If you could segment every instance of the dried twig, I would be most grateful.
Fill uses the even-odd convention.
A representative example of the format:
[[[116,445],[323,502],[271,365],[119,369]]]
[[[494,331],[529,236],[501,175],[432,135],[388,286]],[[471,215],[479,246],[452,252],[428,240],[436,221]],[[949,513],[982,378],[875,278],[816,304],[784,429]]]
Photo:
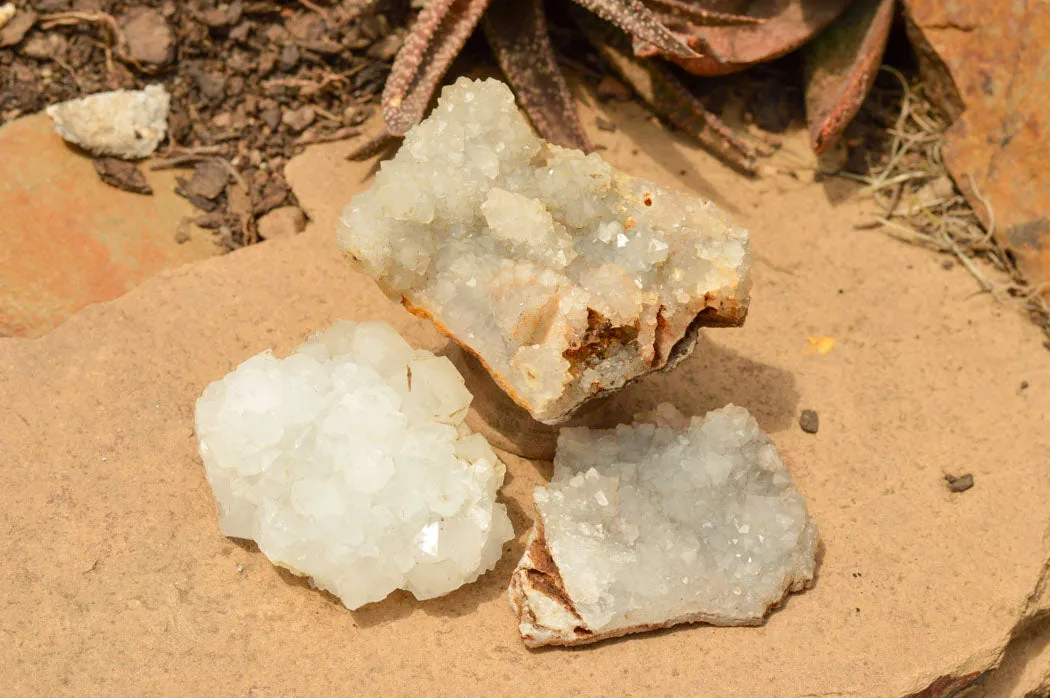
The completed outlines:
[[[116,19],[111,15],[103,11],[92,12],[69,11],[45,14],[40,17],[40,25],[42,29],[47,30],[57,26],[68,26],[83,23],[88,23],[101,26],[106,31],[108,42],[106,48],[112,51],[117,58],[143,72],[152,72],[127,53],[127,41]]]

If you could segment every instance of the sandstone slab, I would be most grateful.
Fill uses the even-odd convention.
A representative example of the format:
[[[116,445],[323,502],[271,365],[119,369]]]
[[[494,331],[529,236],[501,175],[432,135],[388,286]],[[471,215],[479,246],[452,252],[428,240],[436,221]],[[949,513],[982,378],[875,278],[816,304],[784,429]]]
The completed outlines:
[[[304,233],[160,275],[114,302],[91,307],[38,341],[0,340],[0,615],[0,660],[13,693],[151,693],[312,694],[337,691],[446,695],[480,692],[527,695],[699,694],[731,696],[902,695],[960,684],[998,663],[1018,621],[1030,615],[1033,595],[1049,560],[1046,455],[1050,450],[1050,369],[1036,329],[1017,313],[979,295],[965,270],[944,271],[938,258],[879,233],[851,228],[868,210],[859,202],[831,206],[821,190],[784,176],[744,182],[683,141],[661,133],[636,106],[609,103],[602,115],[620,128],[597,136],[615,166],[713,198],[751,229],[756,256],[754,302],[746,328],[709,337],[673,374],[649,377],[613,398],[604,417],[616,421],[665,401],[692,415],[731,403],[745,405],[774,439],[820,526],[824,547],[813,588],[788,602],[759,628],[690,628],[594,646],[588,651],[532,653],[523,647],[504,593],[532,522],[531,493],[550,476],[551,464],[507,456],[508,482],[502,490],[517,536],[494,571],[450,596],[422,603],[400,594],[353,612],[278,571],[257,551],[224,539],[192,434],[193,402],[205,385],[269,346],[283,353],[335,318],[387,319],[417,346],[440,352],[445,342],[430,326],[389,303],[372,281],[347,269],[331,238],[339,207],[368,171],[339,159],[353,144],[315,147],[287,170],[298,197],[317,224]],[[964,467],[976,477],[971,491],[950,493],[943,476]],[[820,433],[805,434],[795,424],[801,406],[820,411]],[[807,351],[807,337],[834,337],[835,347],[824,355]],[[805,151],[805,135],[798,133],[788,146]]]

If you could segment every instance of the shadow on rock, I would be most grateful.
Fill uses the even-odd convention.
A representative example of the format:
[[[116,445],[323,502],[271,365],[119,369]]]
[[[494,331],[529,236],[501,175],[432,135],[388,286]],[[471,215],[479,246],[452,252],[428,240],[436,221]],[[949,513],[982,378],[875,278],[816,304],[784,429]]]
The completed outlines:
[[[451,342],[442,353],[452,361],[464,376],[468,388],[475,397],[467,421],[468,425],[485,436],[494,447],[527,458],[547,461],[553,458],[558,433],[561,427],[584,426],[595,428],[609,428],[622,423],[631,423],[636,414],[647,412],[663,402],[673,403],[683,414],[700,416],[731,403],[747,408],[766,431],[775,432],[788,428],[794,423],[800,398],[794,376],[784,370],[758,362],[714,343],[701,330],[693,353],[670,372],[650,374],[637,379],[609,397],[598,399],[584,406],[577,415],[563,425],[551,426],[537,422],[503,392],[476,358]]]

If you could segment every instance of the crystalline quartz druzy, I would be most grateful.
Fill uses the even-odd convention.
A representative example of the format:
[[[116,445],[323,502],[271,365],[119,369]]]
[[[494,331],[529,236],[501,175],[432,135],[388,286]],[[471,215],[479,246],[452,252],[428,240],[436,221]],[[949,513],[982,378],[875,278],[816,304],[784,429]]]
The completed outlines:
[[[399,587],[423,600],[444,594],[472,581],[494,566],[513,533],[504,505],[494,502],[506,470],[485,440],[462,424],[471,399],[456,368],[445,358],[411,348],[388,324],[340,322],[310,339],[285,360],[265,352],[246,361],[224,379],[210,384],[196,404],[196,429],[207,476],[219,505],[221,531],[228,536],[254,539],[270,561],[310,578],[313,584],[340,597],[349,609],[380,600]]]
[[[446,88],[430,117],[410,131],[395,158],[383,164],[372,188],[354,198],[343,212],[337,238],[344,250],[392,296],[418,314],[431,317],[441,329],[478,356],[507,393],[541,422],[562,422],[583,402],[647,372],[672,365],[692,348],[699,325],[737,325],[744,321],[748,299],[748,235],[713,204],[616,171],[599,157],[547,144],[537,138],[515,106],[511,90],[496,80],[472,81],[465,78]]]
[[[702,621],[720,625],[755,625],[791,591],[801,590],[813,578],[818,530],[777,451],[745,409],[733,405],[687,421],[669,405],[662,405],[653,417],[655,423],[620,426],[613,430],[562,429],[551,484],[534,492],[538,518],[525,553],[512,578],[508,596],[520,622],[520,633],[528,646],[579,644],[684,622]]]

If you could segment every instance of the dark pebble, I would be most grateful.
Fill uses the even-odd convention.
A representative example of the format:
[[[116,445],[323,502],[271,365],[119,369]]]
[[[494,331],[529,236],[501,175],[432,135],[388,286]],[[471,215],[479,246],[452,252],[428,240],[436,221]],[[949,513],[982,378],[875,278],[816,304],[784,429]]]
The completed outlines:
[[[972,475],[967,473],[959,477],[956,477],[952,475],[946,475],[945,478],[951,491],[954,492],[963,492],[973,487],[974,485],[974,479]]]
[[[818,413],[814,410],[807,409],[802,411],[799,420],[799,425],[804,432],[812,434],[817,434],[819,427],[819,420]]]

